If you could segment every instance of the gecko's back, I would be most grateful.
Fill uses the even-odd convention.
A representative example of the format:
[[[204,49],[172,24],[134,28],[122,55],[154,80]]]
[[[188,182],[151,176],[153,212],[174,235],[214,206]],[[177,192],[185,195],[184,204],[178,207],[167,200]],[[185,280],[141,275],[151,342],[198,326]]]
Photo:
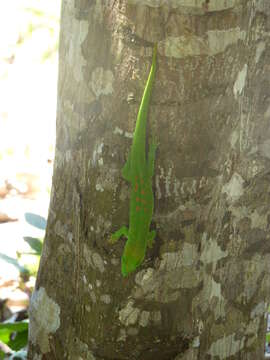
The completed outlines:
[[[152,65],[144,91],[137,118],[131,149],[126,163],[122,170],[122,174],[125,179],[130,182],[132,187],[131,191],[129,221],[129,230],[124,226],[122,227],[112,235],[111,240],[113,242],[117,241],[120,236],[125,235],[128,239],[126,243],[122,257],[122,272],[123,276],[127,276],[131,272],[135,270],[143,261],[146,251],[147,245],[151,246],[155,236],[155,231],[149,231],[153,213],[154,201],[152,187],[152,178],[154,171],[154,166],[155,152],[157,146],[155,142],[150,143],[148,156],[146,158],[146,125],[148,110],[152,89],[156,68],[156,58],[157,48],[155,44],[153,54]]]

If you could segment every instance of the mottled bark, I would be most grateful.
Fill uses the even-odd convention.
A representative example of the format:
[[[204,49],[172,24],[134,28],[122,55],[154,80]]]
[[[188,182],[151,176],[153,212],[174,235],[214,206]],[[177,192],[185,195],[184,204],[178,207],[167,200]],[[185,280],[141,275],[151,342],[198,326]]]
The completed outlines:
[[[270,0],[153,0],[97,1],[75,0],[63,2],[59,73],[56,156],[47,232],[35,291],[30,311],[30,336],[29,359],[153,360],[263,359],[266,310],[269,296],[270,244],[270,81],[269,70]],[[158,65],[149,118],[148,135],[157,135],[159,143],[154,181],[155,207],[153,226],[158,232],[154,247],[148,251],[143,265],[127,279],[121,276],[120,261],[124,240],[112,246],[107,243],[110,234],[128,221],[129,186],[121,177],[120,170],[126,160],[140,100],[151,62],[152,44],[158,42]]]

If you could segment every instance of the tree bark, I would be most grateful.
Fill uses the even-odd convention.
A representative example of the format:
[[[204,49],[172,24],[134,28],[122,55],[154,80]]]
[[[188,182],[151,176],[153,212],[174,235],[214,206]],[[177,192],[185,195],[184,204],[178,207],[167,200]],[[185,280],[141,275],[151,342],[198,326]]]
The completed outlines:
[[[60,47],[56,153],[47,231],[35,291],[31,300],[29,359],[103,359],[152,360],[263,359],[270,278],[270,169],[270,83],[269,70],[270,0],[143,0],[89,1],[63,1]],[[122,225],[128,225],[129,185],[121,178],[121,169],[127,158],[140,101],[151,62],[153,43],[158,43],[158,65],[147,128],[148,138],[156,134],[159,142],[154,180],[155,204],[153,223],[157,236],[153,248],[148,250],[143,264],[126,279],[121,276],[120,261],[125,239],[112,246],[108,242],[110,235]]]

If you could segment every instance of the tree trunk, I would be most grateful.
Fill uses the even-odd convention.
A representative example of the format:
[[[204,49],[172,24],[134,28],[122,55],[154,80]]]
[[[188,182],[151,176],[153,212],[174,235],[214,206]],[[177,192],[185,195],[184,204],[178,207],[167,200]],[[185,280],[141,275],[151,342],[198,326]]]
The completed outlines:
[[[269,70],[270,0],[142,0],[82,1],[63,1],[60,51],[56,154],[47,232],[35,291],[31,301],[29,359],[153,360],[263,359],[266,325],[265,316],[269,295],[270,245],[270,83]],[[111,234],[122,225],[128,225],[129,185],[121,176],[121,170],[127,158],[141,97],[151,64],[152,46],[158,43],[158,65],[148,120],[147,137],[156,136],[159,143],[154,177],[155,207],[152,226],[158,232],[153,248],[148,250],[143,264],[127,278],[122,277],[120,267],[124,238],[114,245],[108,243]]]

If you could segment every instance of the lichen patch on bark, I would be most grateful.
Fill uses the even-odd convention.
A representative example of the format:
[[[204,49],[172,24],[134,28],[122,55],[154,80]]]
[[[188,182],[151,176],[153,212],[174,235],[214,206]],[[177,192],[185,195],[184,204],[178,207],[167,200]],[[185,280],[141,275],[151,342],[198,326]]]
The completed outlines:
[[[91,81],[90,85],[97,98],[101,95],[108,95],[113,93],[113,88],[114,76],[111,70],[105,70],[101,67],[97,67],[93,72],[91,77]]]
[[[49,334],[56,332],[60,325],[60,308],[58,304],[52,299],[47,295],[45,288],[42,287],[37,290],[35,290],[32,296],[29,311],[30,324],[29,327],[29,338],[32,343],[38,345],[42,353],[46,353],[50,351]]]
[[[182,8],[182,12],[186,9],[189,13],[196,12],[202,13],[204,11],[221,11],[226,10],[232,8],[237,4],[238,0],[228,0],[224,1],[218,0],[211,0],[206,7],[207,2],[204,0],[127,0],[128,4],[139,5],[146,5],[150,7],[158,7],[167,6],[171,8]]]
[[[245,86],[247,74],[248,67],[246,63],[240,72],[239,72],[236,80],[234,86],[233,90],[235,98],[236,98],[240,95],[241,95]]]
[[[228,252],[227,251],[223,251],[217,243],[217,241],[212,239],[207,239],[207,234],[204,233],[202,237],[202,252],[200,258],[200,259],[205,265],[211,263],[215,263],[219,260],[227,256]]]
[[[211,356],[215,357],[216,356],[220,359],[225,359],[236,354],[237,353],[244,347],[244,342],[245,338],[242,338],[238,339],[236,335],[237,334],[230,334],[232,335],[225,336],[212,343],[208,352]]]
[[[222,192],[227,194],[227,195],[232,202],[237,200],[243,195],[244,191],[244,180],[240,174],[236,173],[234,173],[229,182],[224,185],[222,189]]]
[[[126,307],[119,311],[119,318],[120,322],[124,324],[126,326],[133,325],[137,322],[140,312],[140,311],[138,308],[134,307],[134,302],[135,301],[131,300],[127,303]]]

